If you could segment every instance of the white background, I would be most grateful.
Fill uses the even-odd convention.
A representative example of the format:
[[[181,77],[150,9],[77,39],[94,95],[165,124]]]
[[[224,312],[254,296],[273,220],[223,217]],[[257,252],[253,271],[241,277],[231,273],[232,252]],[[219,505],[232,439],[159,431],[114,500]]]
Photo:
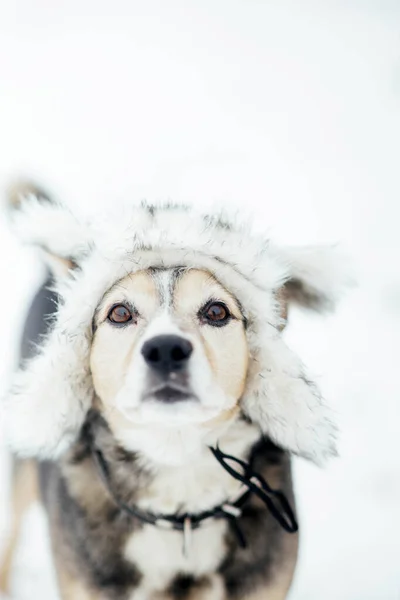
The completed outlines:
[[[169,199],[205,205],[225,203],[255,214],[257,227],[268,231],[277,241],[290,243],[341,242],[351,255],[359,274],[359,287],[345,298],[335,316],[324,319],[294,313],[288,336],[291,345],[298,350],[337,411],[341,426],[340,458],[323,471],[298,460],[294,468],[302,529],[300,561],[290,600],[400,600],[399,360],[400,306],[399,238],[400,140],[400,2],[385,0],[275,0],[128,1],[72,0],[63,3],[46,0],[3,0],[0,6],[0,184],[3,188],[18,175],[34,177],[66,202],[84,211],[112,203],[116,211],[121,198],[158,200]],[[1,323],[0,350],[0,392],[5,392],[27,303],[41,275],[33,251],[21,249],[0,220]],[[56,599],[46,570],[42,514],[37,509],[28,517],[16,567],[16,600]],[[4,449],[0,451],[0,532],[5,532],[8,518],[8,460]]]

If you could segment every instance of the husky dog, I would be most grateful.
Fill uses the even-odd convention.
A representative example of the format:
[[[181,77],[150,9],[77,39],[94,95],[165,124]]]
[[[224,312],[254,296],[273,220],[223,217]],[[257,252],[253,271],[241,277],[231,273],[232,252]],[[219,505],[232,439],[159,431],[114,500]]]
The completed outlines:
[[[335,302],[345,283],[334,248],[278,248],[267,238],[253,234],[251,228],[222,214],[204,215],[183,206],[122,205],[87,222],[39,192],[15,196],[10,216],[15,230],[24,242],[38,246],[52,273],[53,292],[43,286],[28,317],[26,339],[36,341],[45,317],[54,314],[46,334],[19,372],[2,406],[10,447],[22,458],[34,458],[42,500],[47,512],[61,598],[68,600],[262,600],[284,600],[295,570],[298,542],[290,458],[292,453],[321,464],[335,452],[335,425],[315,385],[306,376],[301,362],[281,338],[291,301],[318,310]]]

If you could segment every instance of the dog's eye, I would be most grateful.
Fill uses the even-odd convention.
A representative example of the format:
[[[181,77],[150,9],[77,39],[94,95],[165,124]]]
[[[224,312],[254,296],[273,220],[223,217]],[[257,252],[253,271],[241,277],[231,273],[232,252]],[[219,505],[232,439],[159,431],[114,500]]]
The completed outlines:
[[[120,324],[126,323],[132,320],[133,317],[131,312],[126,306],[122,304],[114,305],[109,312],[107,317],[109,321],[113,323]]]
[[[201,311],[201,315],[205,321],[211,324],[218,325],[222,325],[228,322],[231,316],[227,307],[221,302],[213,302],[209,304]]]

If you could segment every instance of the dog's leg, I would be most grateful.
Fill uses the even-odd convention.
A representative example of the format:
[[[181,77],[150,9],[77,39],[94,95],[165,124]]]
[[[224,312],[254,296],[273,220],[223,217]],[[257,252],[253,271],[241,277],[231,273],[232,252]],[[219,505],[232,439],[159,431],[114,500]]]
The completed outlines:
[[[225,587],[222,579],[220,575],[213,574],[207,581],[204,586],[201,586],[198,590],[194,590],[187,598],[190,600],[226,600],[226,596]]]
[[[242,600],[285,600],[289,591],[292,582],[294,569],[290,567],[287,571],[283,572],[276,577],[273,582],[254,592],[245,596]]]
[[[194,589],[189,590],[187,589],[171,591],[171,590],[160,592],[153,591],[142,587],[138,588],[130,597],[130,600],[172,600],[178,598],[185,598],[185,600],[227,600],[224,583],[220,575],[215,574],[204,578],[204,581],[199,582]]]
[[[26,460],[22,461],[15,461],[12,488],[12,508],[11,527],[3,556],[0,565],[0,591],[6,593],[10,591],[11,572],[15,551],[18,543],[23,517],[27,510],[33,503],[39,499],[37,474],[37,467],[35,461],[31,460]]]
[[[66,570],[62,565],[56,564],[56,568],[60,595],[63,600],[107,600],[104,596],[90,590],[80,581]]]
[[[285,600],[291,586],[297,561],[298,545],[299,540],[297,535],[285,535],[282,544],[282,554],[284,557],[284,562],[271,576],[271,581],[259,589],[244,596],[242,600]]]
[[[285,600],[287,596],[288,590],[288,586],[283,585],[283,586],[275,586],[271,586],[265,587],[258,591],[250,595],[246,595],[242,600]]]
[[[53,553],[54,563],[56,571],[58,583],[59,593],[62,600],[108,600],[108,597],[100,591],[90,589],[86,583],[80,578],[75,569],[71,567],[67,560],[61,555],[56,552]]]

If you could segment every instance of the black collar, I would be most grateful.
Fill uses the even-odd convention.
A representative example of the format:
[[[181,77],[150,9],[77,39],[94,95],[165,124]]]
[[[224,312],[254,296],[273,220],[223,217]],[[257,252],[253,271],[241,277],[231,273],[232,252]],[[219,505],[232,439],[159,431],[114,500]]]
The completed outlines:
[[[261,475],[255,472],[249,464],[235,457],[223,453],[218,447],[210,449],[216,459],[229,474],[243,484],[238,497],[232,501],[219,505],[208,510],[196,514],[186,513],[181,515],[177,514],[157,514],[128,505],[123,502],[118,498],[111,485],[109,467],[101,451],[92,447],[92,455],[99,475],[110,496],[121,511],[146,523],[162,528],[176,530],[184,532],[186,538],[192,529],[197,529],[208,520],[225,518],[229,520],[237,536],[239,542],[242,547],[246,547],[246,541],[240,528],[239,521],[243,507],[250,495],[254,494],[263,501],[271,514],[284,530],[290,533],[297,533],[298,525],[295,516],[286,497],[282,491],[272,489]],[[228,463],[234,463],[240,466],[242,473],[236,470]]]

